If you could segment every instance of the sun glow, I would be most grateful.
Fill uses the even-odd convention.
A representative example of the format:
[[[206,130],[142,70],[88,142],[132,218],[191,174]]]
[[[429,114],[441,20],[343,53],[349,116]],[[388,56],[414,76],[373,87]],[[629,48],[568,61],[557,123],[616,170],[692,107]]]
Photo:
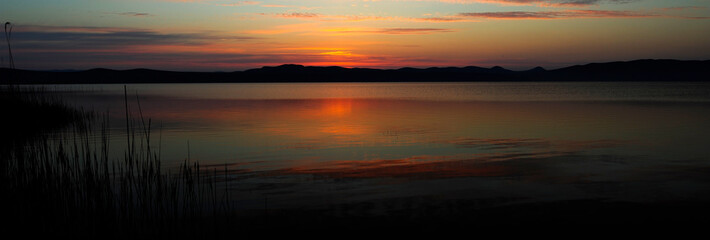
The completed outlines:
[[[353,54],[351,52],[347,51],[332,51],[330,52],[325,52],[321,53],[322,55],[337,56],[352,56]]]

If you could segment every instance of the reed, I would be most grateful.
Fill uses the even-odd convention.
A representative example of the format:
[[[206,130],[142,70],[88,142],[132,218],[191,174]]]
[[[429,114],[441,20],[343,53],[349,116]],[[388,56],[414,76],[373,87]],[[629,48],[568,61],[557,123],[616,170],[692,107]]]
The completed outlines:
[[[12,23],[8,22],[7,21],[4,25],[4,28],[6,40],[8,48],[9,62],[9,68],[14,69],[15,69],[14,58],[12,53],[10,41],[11,41],[12,31],[13,26]],[[9,27],[9,32],[8,29],[8,25]]]
[[[9,231],[20,231],[24,234],[61,235],[108,238],[197,238],[223,236],[233,225],[233,206],[229,199],[229,189],[219,184],[226,184],[228,170],[225,165],[224,173],[219,173],[217,169],[207,170],[188,157],[175,171],[166,171],[161,164],[160,151],[152,147],[152,119],[144,120],[138,99],[139,116],[135,117],[129,112],[130,105],[126,97],[126,146],[123,159],[113,159],[109,156],[110,140],[108,116],[75,110],[69,107],[61,108],[68,113],[60,116],[70,116],[58,131],[43,130],[30,140],[19,141],[7,140],[14,147],[2,148],[1,161],[2,190],[5,195],[2,205],[7,219],[13,219],[12,224],[7,226]],[[47,95],[39,91],[26,91],[10,97],[31,107],[44,106],[40,102],[49,102],[63,106],[58,102],[46,101]],[[32,125],[19,128],[41,128]]]

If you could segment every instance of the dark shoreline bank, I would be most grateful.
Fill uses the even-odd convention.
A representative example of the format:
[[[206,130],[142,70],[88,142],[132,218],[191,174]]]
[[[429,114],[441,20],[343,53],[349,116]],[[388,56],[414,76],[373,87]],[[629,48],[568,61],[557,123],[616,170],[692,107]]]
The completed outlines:
[[[213,238],[232,238],[236,236],[247,238],[310,236],[314,238],[360,236],[387,236],[412,237],[432,234],[438,236],[468,234],[479,234],[528,235],[533,231],[562,231],[558,234],[573,232],[587,234],[634,234],[663,233],[686,234],[704,230],[708,222],[710,210],[706,202],[665,202],[649,203],[613,202],[597,199],[539,202],[516,204],[487,208],[477,208],[475,202],[480,200],[465,200],[417,205],[384,214],[369,214],[368,209],[383,204],[399,204],[409,202],[412,198],[400,198],[329,206],[321,209],[257,209],[247,212],[235,213],[236,218],[229,224],[220,226]]]
[[[614,201],[609,201],[602,199],[588,199],[534,202],[502,205],[494,207],[478,207],[481,201],[492,201],[488,199],[465,199],[422,203],[384,213],[369,213],[370,210],[378,205],[390,205],[411,203],[419,200],[414,197],[408,198],[388,199],[330,206],[326,209],[309,209],[255,210],[253,215],[247,215],[241,219],[256,219],[268,217],[266,221],[275,226],[298,226],[298,228],[360,228],[365,229],[383,227],[397,227],[404,228],[417,227],[421,229],[432,228],[430,229],[463,228],[474,226],[514,226],[524,225],[531,226],[554,225],[570,226],[574,225],[641,226],[653,226],[662,225],[671,226],[679,224],[690,225],[705,225],[709,219],[710,208],[705,201],[682,201],[645,203]]]
[[[181,227],[152,230],[144,227],[136,231],[118,231],[111,227],[93,229],[61,231],[43,231],[30,226],[14,226],[10,232],[22,232],[27,236],[49,237],[70,236],[75,238],[132,239],[262,239],[266,237],[284,237],[307,236],[317,239],[362,236],[387,236],[410,237],[433,234],[439,236],[466,234],[479,234],[528,235],[532,231],[564,231],[588,234],[640,234],[659,233],[688,234],[703,231],[709,220],[710,208],[706,202],[667,202],[649,203],[613,202],[597,199],[539,202],[516,204],[487,208],[477,208],[474,200],[465,200],[417,205],[384,214],[370,214],[367,210],[378,204],[398,204],[411,201],[411,197],[328,206],[321,209],[256,209],[232,213],[229,219],[216,221],[211,216],[177,220]]]
[[[331,67],[310,67],[298,65],[285,65],[231,72],[183,72],[142,69],[125,70],[93,69],[84,71],[62,72],[19,70],[0,68],[0,84],[78,84],[101,83],[241,83],[264,82],[465,82],[488,81],[707,81],[707,77],[710,73],[710,60],[698,61],[663,60],[637,60],[626,62],[593,63],[551,70],[546,70],[539,67],[524,71],[511,71],[501,67],[485,68],[472,66],[466,67],[422,68],[380,69]]]

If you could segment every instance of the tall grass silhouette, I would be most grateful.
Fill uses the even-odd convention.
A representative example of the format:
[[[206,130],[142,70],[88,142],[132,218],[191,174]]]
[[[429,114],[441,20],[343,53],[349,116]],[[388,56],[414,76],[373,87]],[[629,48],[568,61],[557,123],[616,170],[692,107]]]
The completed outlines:
[[[157,153],[151,145],[152,119],[145,120],[137,97],[139,116],[135,117],[129,112],[130,105],[126,94],[126,146],[123,159],[113,159],[109,156],[110,144],[109,120],[107,116],[64,108],[79,117],[68,120],[61,131],[42,131],[34,139],[7,144],[14,146],[2,148],[0,170],[2,190],[6,195],[1,206],[7,218],[13,220],[8,230],[29,234],[66,235],[84,237],[119,238],[134,237],[170,238],[218,236],[232,225],[233,206],[229,199],[229,188],[219,186],[228,171],[226,165],[222,176],[216,168],[208,171],[188,158],[174,171],[165,171],[161,163],[159,147]],[[6,98],[21,98],[16,101],[45,101],[46,95],[40,91],[14,91],[13,96]],[[28,129],[37,126],[21,126]]]
[[[13,25],[9,22],[7,22],[4,24],[4,28],[6,40],[8,48],[10,67],[12,69],[16,68],[15,67],[14,60],[11,48],[10,40],[11,38]],[[8,30],[8,26],[10,26],[9,31]]]

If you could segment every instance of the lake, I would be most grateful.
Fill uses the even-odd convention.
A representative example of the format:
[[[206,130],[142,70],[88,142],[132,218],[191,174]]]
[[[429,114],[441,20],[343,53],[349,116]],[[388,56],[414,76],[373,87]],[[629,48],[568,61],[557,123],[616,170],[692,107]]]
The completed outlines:
[[[159,150],[164,167],[173,169],[188,158],[207,168],[228,169],[230,190],[238,206],[246,209],[271,208],[275,209],[320,208],[341,204],[372,203],[364,210],[375,214],[414,205],[434,204],[462,200],[476,200],[481,208],[523,203],[593,199],[637,202],[710,201],[710,139],[710,84],[693,82],[540,82],[536,83],[502,82],[498,83],[274,83],[222,84],[136,84],[122,85],[43,85],[48,90],[61,94],[70,104],[109,114],[111,157],[122,159],[126,146],[126,102],[135,127],[150,123],[152,145]]]

